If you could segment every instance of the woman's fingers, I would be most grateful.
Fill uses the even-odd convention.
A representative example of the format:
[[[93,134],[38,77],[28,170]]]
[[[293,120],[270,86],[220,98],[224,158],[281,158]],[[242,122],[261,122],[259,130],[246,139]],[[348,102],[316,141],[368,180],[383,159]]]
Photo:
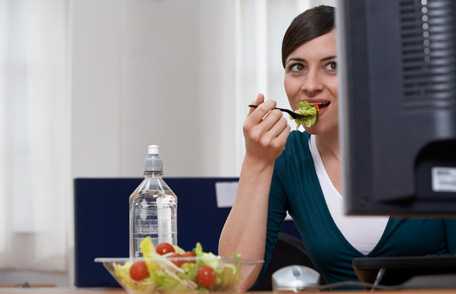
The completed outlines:
[[[263,121],[267,114],[273,110],[276,105],[276,102],[272,100],[266,100],[266,101],[258,105],[251,113],[248,117],[248,121],[249,120],[254,124],[258,124]]]
[[[259,124],[255,126],[255,130],[254,131],[259,133],[259,135],[263,135],[270,131],[283,117],[283,114],[278,110],[273,110],[269,112]]]
[[[260,93],[258,94],[257,95],[255,99],[251,104],[256,105],[258,105],[264,102],[264,95]],[[249,115],[256,109],[254,108],[253,108],[249,107],[249,111],[248,113]]]
[[[290,132],[290,126],[287,124],[286,126],[279,135],[274,138],[271,143],[274,148],[283,148],[283,146],[285,146],[288,136]]]
[[[250,110],[250,114],[247,117],[244,123],[244,133],[247,134],[251,133],[255,127],[259,124],[265,119],[267,118],[267,114],[275,107],[276,103],[277,102],[270,100],[268,100],[264,102],[260,102],[259,106],[256,108]],[[256,101],[261,101],[265,98],[261,95],[262,96],[258,96]],[[257,131],[258,135],[262,132]]]
[[[261,140],[261,144],[265,146],[267,146],[271,144],[288,126],[288,124],[286,120],[282,115],[280,119],[262,136]]]
[[[245,130],[248,137],[254,141],[259,142],[260,142],[263,135],[267,132],[279,121],[282,116],[281,112],[277,110],[273,110],[271,111],[265,115],[264,119],[257,123],[255,121],[251,120],[245,123],[249,126]],[[255,112],[250,115],[252,116],[256,113]]]

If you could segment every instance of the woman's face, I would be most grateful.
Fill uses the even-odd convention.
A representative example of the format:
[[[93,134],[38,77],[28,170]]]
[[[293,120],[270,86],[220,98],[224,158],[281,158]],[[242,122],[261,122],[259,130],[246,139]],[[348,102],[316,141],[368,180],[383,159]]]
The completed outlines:
[[[338,127],[338,84],[336,72],[337,68],[336,63],[336,34],[334,29],[332,31],[305,43],[296,49],[287,57],[285,67],[285,78],[284,82],[285,88],[291,107],[296,111],[298,102],[304,100],[310,102],[329,102],[329,105],[320,107],[320,111],[317,124],[312,127],[306,129],[309,133],[317,134],[332,131]]]

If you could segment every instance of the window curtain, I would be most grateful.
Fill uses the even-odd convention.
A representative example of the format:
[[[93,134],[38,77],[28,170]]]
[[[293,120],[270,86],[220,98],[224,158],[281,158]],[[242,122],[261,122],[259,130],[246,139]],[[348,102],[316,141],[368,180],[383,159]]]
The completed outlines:
[[[68,0],[0,0],[0,181],[0,269],[58,271],[66,271],[68,260],[68,227],[71,219],[70,210],[71,196],[70,163],[70,107],[68,79]]]

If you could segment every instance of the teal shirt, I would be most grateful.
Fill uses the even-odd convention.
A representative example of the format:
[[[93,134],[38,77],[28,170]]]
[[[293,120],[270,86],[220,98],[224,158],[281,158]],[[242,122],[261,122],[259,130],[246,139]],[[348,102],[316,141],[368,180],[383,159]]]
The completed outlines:
[[[352,258],[366,256],[372,257],[381,256],[419,256],[423,255],[456,253],[456,220],[430,219],[410,219],[390,218],[381,239],[368,255],[363,255],[346,240],[334,222],[325,201],[315,169],[308,143],[310,137],[308,133],[293,131],[289,137],[284,151],[276,161],[270,189],[267,228],[264,273],[266,272],[281,226],[287,211],[291,215],[303,241],[305,247],[315,267],[327,283],[351,280],[357,280],[352,267]]]

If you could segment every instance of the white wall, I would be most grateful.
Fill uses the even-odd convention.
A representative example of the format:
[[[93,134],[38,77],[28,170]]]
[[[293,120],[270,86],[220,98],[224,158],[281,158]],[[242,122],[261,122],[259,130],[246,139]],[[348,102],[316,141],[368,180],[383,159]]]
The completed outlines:
[[[72,3],[72,158],[72,171],[74,177],[138,176],[142,174],[143,155],[147,144],[160,144],[165,165],[165,174],[172,176],[228,176],[237,174],[233,144],[235,140],[234,104],[229,102],[234,96],[234,46],[233,1],[225,0],[214,1],[208,0],[189,1],[171,0],[77,0]]]

